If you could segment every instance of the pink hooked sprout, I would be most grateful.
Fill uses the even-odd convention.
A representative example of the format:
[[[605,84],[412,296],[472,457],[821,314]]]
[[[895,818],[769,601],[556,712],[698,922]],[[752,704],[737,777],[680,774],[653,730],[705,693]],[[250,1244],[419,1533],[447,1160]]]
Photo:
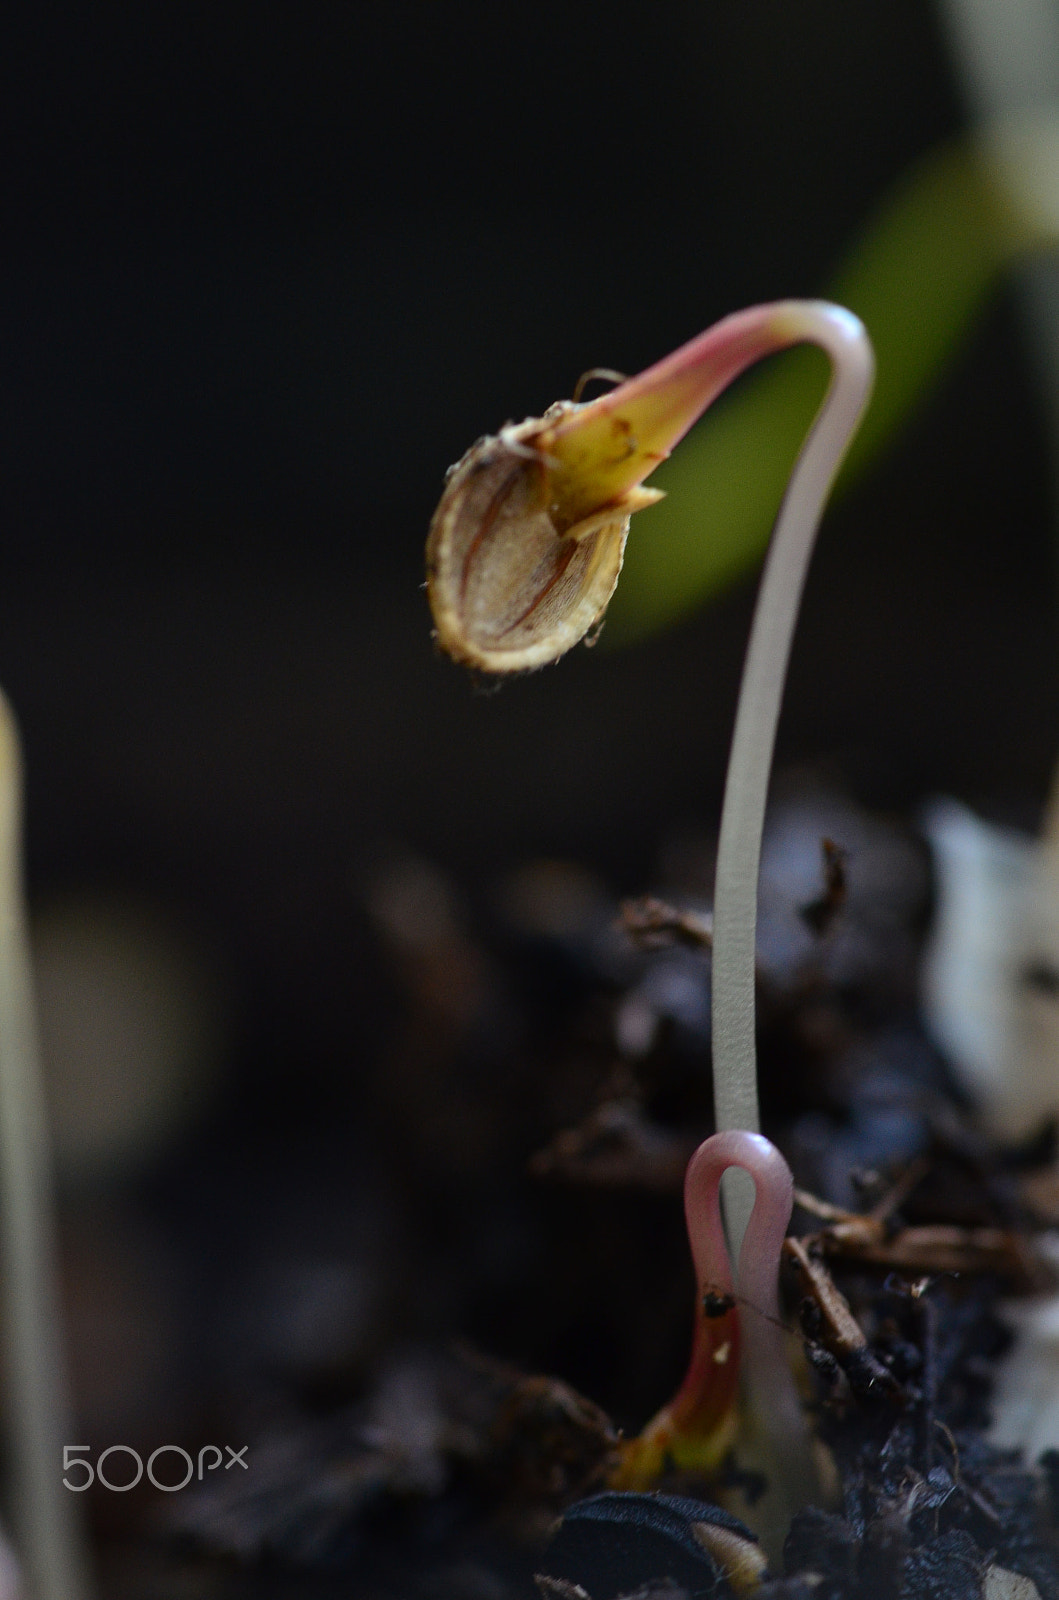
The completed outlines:
[[[763,1136],[740,1129],[716,1133],[697,1148],[685,1178],[685,1214],[698,1291],[691,1360],[680,1390],[636,1438],[627,1443],[612,1482],[616,1488],[648,1488],[668,1467],[714,1472],[732,1444],[738,1424],[738,1396],[740,1375],[755,1426],[766,1437],[768,1458],[777,1477],[809,1483],[807,1433],[797,1390],[788,1364],[779,1309],[778,1280],[780,1253],[793,1205],[793,1178],[779,1150]],[[734,1283],[721,1213],[720,1181],[725,1171],[734,1167],[747,1172],[754,1182],[755,1196],[741,1247]]]

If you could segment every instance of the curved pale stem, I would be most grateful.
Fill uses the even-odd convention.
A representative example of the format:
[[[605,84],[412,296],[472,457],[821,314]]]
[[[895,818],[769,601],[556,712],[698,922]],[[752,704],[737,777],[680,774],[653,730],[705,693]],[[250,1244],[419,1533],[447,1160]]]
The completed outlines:
[[[869,398],[874,370],[872,350],[862,323],[849,312],[823,302],[789,302],[773,309],[773,327],[782,318],[787,343],[817,343],[829,356],[833,370],[830,386],[793,470],[768,551],[748,645],[725,788],[715,890],[712,989],[713,1073],[717,1129],[760,1129],[756,1076],[754,984],[758,873],[765,808],[777,724],[793,633],[807,568],[828,491]],[[733,1257],[738,1258],[753,1199],[742,1187],[726,1195],[726,1214]]]

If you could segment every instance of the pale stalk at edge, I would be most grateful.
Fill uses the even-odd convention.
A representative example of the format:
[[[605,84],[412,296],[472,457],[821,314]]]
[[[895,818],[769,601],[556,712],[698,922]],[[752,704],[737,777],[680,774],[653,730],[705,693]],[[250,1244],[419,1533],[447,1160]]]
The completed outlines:
[[[78,1504],[62,1484],[63,1444],[73,1444],[62,1353],[51,1196],[52,1171],[38,1053],[22,880],[21,847],[22,771],[17,725],[5,697],[0,693],[0,1265],[0,1312],[5,1350],[7,1445],[13,1471],[15,1536],[24,1567],[27,1600],[89,1600]]]

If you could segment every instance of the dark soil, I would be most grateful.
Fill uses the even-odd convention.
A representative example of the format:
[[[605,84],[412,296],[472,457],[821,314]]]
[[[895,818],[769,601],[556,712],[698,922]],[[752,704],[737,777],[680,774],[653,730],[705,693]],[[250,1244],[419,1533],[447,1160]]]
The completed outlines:
[[[130,1594],[481,1600],[723,1597],[748,1591],[738,1560],[758,1483],[735,1451],[718,1478],[661,1481],[661,1498],[606,1490],[620,1432],[634,1433],[677,1386],[686,1360],[693,1291],[679,1197],[684,1166],[710,1128],[708,846],[686,841],[670,847],[652,899],[624,905],[576,865],[529,863],[468,911],[457,887],[429,863],[396,857],[369,894],[391,1022],[372,1064],[357,1153],[318,1137],[267,1186],[237,1167],[211,1186],[177,1163],[144,1201],[157,1217],[181,1195],[182,1227],[213,1230],[219,1302],[208,1359],[215,1411],[202,1426],[251,1443],[249,1474],[219,1472],[138,1527],[113,1530],[114,1570]],[[832,1496],[794,1516],[780,1568],[761,1579],[761,1600],[972,1600],[1004,1569],[1032,1580],[1042,1600],[1059,1596],[1059,1457],[1029,1463],[987,1442],[993,1374],[1009,1343],[1000,1300],[1045,1288],[1033,1245],[1049,1219],[1039,1180],[1054,1162],[1054,1129],[1015,1150],[988,1141],[919,1023],[915,980],[931,891],[926,851],[910,832],[826,795],[803,792],[775,811],[763,865],[758,1031],[765,1130],[788,1156],[804,1198],[791,1225],[803,1242],[783,1269],[791,1344],[807,1353],[814,1425],[831,1461]],[[736,1544],[717,1555],[717,1526]]]

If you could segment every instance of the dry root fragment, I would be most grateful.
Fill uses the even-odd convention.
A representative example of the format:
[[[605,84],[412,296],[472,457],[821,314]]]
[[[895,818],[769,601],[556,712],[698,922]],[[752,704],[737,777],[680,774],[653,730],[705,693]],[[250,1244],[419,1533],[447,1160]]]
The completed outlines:
[[[908,1227],[887,1239],[881,1229],[875,1235],[840,1224],[819,1234],[820,1247],[825,1254],[918,1275],[950,1273],[992,1273],[1029,1288],[1036,1276],[1023,1241],[1014,1232],[993,1228],[965,1228],[945,1226]]]
[[[926,1170],[917,1162],[868,1214],[848,1213],[801,1190],[795,1192],[797,1206],[826,1222],[826,1226],[806,1241],[812,1253],[838,1260],[854,1261],[917,1276],[956,1273],[992,1273],[1019,1287],[1031,1288],[1041,1276],[1026,1240],[1013,1230],[1000,1228],[929,1225],[894,1227],[891,1217]]]
[[[637,1099],[629,1096],[608,1099],[595,1108],[578,1126],[560,1131],[551,1144],[534,1156],[529,1166],[533,1176],[610,1187],[626,1186],[662,1192],[678,1191],[696,1144],[695,1138],[669,1131],[651,1122]]]
[[[800,915],[808,927],[820,938],[826,936],[845,907],[847,895],[846,865],[849,853],[837,845],[829,837],[821,839],[821,845],[824,885],[821,896],[800,908]]]
[[[851,1386],[860,1394],[897,1396],[901,1389],[892,1374],[871,1352],[867,1340],[848,1303],[833,1281],[825,1265],[812,1258],[801,1241],[788,1236],[783,1245],[784,1256],[797,1270],[802,1291],[815,1310],[813,1337],[835,1360],[849,1378]]]
[[[705,914],[679,909],[656,897],[645,896],[638,899],[627,900],[621,904],[621,926],[638,945],[652,949],[679,943],[698,949],[712,949],[712,918]]]

